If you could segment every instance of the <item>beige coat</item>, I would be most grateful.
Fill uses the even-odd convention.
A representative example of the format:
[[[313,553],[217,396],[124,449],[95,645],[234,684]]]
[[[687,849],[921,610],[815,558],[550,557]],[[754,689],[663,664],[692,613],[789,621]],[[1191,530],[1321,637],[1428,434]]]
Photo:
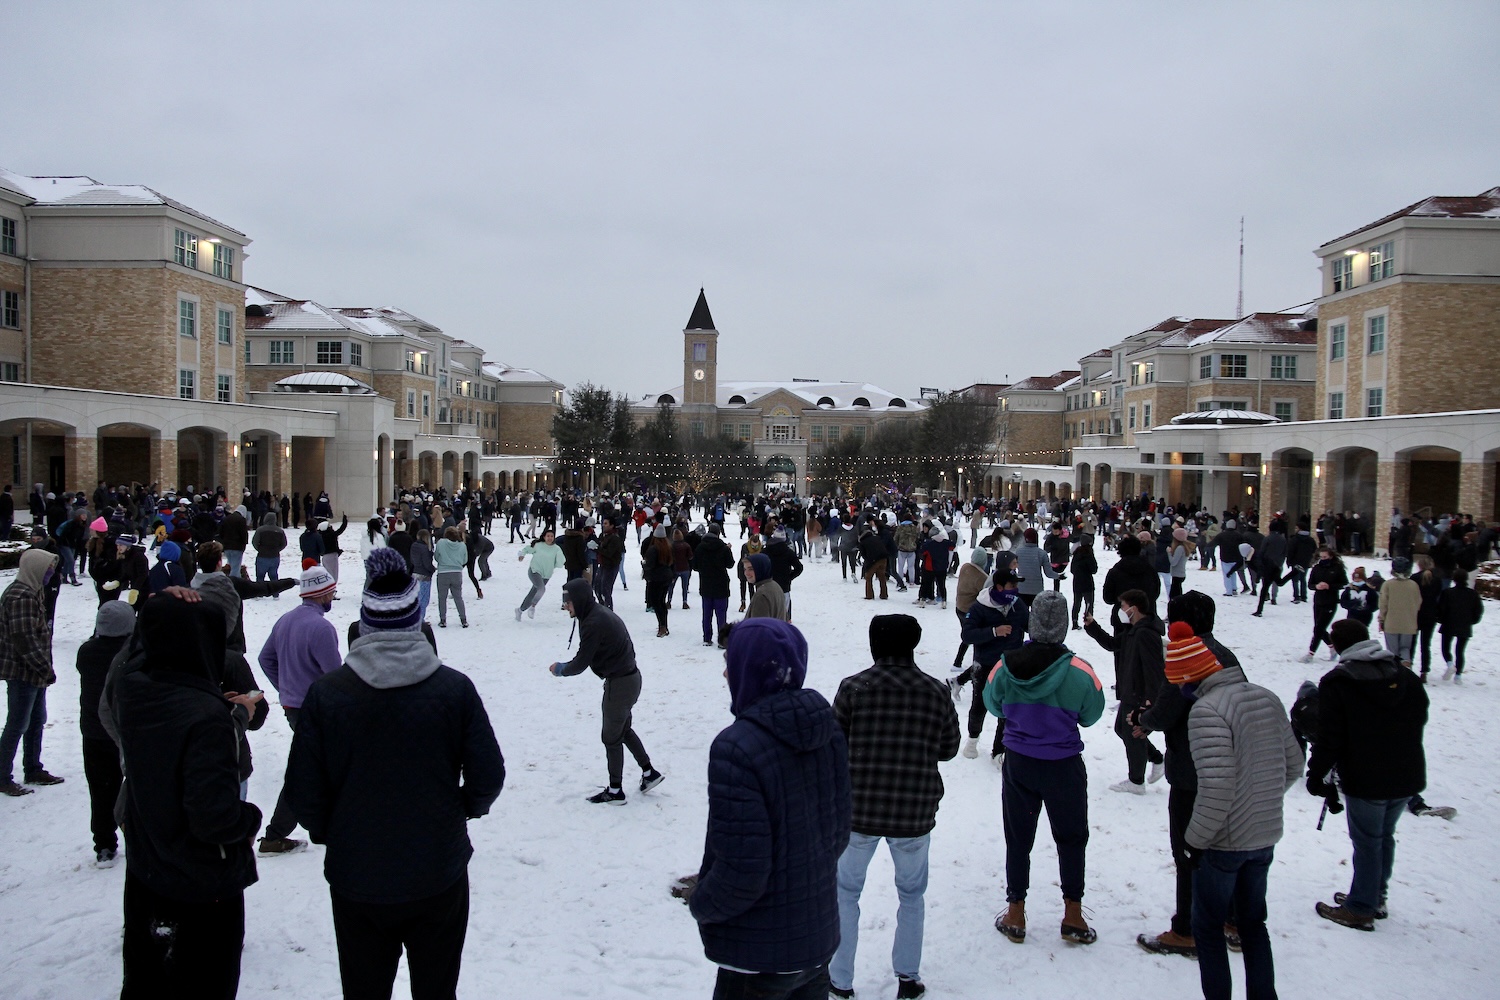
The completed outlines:
[[[1379,597],[1379,627],[1384,632],[1395,634],[1415,634],[1419,631],[1418,613],[1422,603],[1420,588],[1417,582],[1409,578],[1394,577],[1383,584]]]

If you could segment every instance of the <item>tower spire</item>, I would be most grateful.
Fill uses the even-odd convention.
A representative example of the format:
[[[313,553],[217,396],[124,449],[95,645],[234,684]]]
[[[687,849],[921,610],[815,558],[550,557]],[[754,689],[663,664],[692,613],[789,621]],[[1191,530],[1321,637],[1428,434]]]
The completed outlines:
[[[685,330],[716,330],[705,296],[704,289],[700,287],[700,292]]]

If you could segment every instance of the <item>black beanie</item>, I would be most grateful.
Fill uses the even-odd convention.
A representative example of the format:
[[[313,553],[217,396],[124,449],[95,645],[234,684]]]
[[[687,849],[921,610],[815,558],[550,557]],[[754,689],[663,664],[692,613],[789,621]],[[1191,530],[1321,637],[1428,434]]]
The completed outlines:
[[[871,654],[877,660],[887,658],[909,658],[921,639],[922,629],[917,619],[909,615],[896,614],[875,616],[870,620],[869,637]]]

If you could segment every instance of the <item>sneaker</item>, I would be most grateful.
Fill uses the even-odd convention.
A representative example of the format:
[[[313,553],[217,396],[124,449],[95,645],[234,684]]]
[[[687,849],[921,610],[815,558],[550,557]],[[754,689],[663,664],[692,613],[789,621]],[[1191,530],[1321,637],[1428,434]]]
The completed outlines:
[[[519,622],[521,619],[523,612],[519,607],[515,612],[514,615],[516,621]]]
[[[595,795],[588,797],[587,801],[596,804],[625,805],[626,801],[626,796],[622,789],[618,790],[613,790],[605,788]]]
[[[1137,936],[1137,944],[1149,953],[1163,955],[1177,955],[1196,959],[1196,948],[1194,939],[1188,935],[1179,935],[1169,930],[1163,934],[1152,936],[1141,934]]]
[[[1127,779],[1109,786],[1109,790],[1117,792],[1139,795],[1145,795],[1147,790],[1144,784],[1136,784]]]
[[[1150,772],[1147,779],[1148,783],[1154,784],[1161,780],[1165,773],[1164,762],[1160,762],[1151,764]]]
[[[1305,664],[1314,662],[1315,654],[1309,651],[1298,658],[1298,662]]]
[[[535,619],[535,607],[534,605],[527,610],[527,617],[531,619]]]
[[[1455,674],[1452,683],[1456,686],[1462,686],[1464,682],[1461,674]]]
[[[1456,808],[1450,806],[1428,807],[1425,806],[1417,811],[1417,815],[1424,817],[1434,817],[1447,820],[1451,820],[1456,816],[1457,812]]]
[[[100,869],[106,869],[114,867],[117,861],[117,850],[112,848],[103,848],[96,851],[96,858],[93,866]]]
[[[640,780],[639,789],[642,793],[648,792],[656,787],[664,781],[664,775],[654,769],[643,773]]]
[[[830,983],[829,992],[829,996],[843,1000],[851,1000],[855,995],[852,988],[845,988],[834,986]]]
[[[925,995],[925,986],[918,980],[898,978],[898,990],[896,996],[899,1000],[914,1000]]]
[[[461,628],[469,628],[469,623],[465,620],[461,620]]]
[[[1452,681],[1455,675],[1455,669],[1452,664],[1448,664],[1446,667],[1442,676],[1442,680],[1446,682]]]
[[[964,757],[970,759],[978,758],[977,738],[967,738],[964,743],[961,752]]]
[[[275,839],[267,837],[259,839],[258,854],[262,856],[269,856],[290,854],[302,851],[307,847],[306,841],[298,839],[288,838]]]
[[[26,784],[42,786],[48,786],[64,783],[65,779],[51,774],[44,770],[25,775],[24,779]]]
[[[446,621],[440,621],[439,623],[439,627],[442,628],[446,628],[447,626]]]
[[[1343,926],[1368,932],[1374,930],[1374,919],[1370,917],[1360,916],[1341,906],[1331,906],[1322,902],[1318,902],[1315,907],[1317,914],[1325,919]]]
[[[1375,920],[1383,920],[1388,919],[1389,913],[1386,905],[1383,900],[1373,914]],[[1333,897],[1335,905],[1339,907],[1346,907],[1347,894],[1342,892],[1336,892]]]
[[[18,797],[33,793],[34,789],[26,788],[20,784],[13,781],[0,784],[0,792],[13,797]]]

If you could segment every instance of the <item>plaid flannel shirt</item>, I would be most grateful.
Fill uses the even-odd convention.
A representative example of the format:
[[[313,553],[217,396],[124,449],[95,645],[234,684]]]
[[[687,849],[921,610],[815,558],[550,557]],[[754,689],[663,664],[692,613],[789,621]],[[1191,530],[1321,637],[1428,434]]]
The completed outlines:
[[[51,632],[41,594],[18,582],[9,586],[0,598],[0,646],[0,680],[19,680],[37,687],[47,687],[56,681],[51,652]]]

